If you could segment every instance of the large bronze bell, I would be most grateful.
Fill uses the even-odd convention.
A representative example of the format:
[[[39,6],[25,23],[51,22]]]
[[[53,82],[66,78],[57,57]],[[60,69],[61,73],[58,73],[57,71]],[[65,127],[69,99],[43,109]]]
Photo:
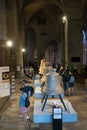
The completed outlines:
[[[43,111],[47,100],[49,96],[56,97],[54,96],[59,96],[59,98],[63,105],[66,111],[67,111],[67,107],[66,107],[64,102],[63,101],[62,96],[61,98],[61,94],[64,94],[63,84],[62,77],[58,75],[60,74],[56,73],[56,69],[51,69],[51,71],[46,74],[46,77],[45,84],[44,84],[42,89],[42,93],[44,93],[44,95],[41,101],[41,103],[43,103],[42,110]],[[44,101],[44,104],[43,102]]]
[[[60,74],[56,73],[56,69],[51,69],[50,72],[45,75],[46,76],[46,80],[42,90],[42,93],[45,93],[49,95],[57,95],[64,94],[64,89],[62,87],[62,77],[58,75]]]

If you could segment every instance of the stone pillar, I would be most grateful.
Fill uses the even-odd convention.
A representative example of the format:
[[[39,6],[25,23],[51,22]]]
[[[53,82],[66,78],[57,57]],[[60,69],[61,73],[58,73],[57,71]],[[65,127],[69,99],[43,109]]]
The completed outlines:
[[[64,30],[65,32],[64,31],[65,35],[65,65],[68,65],[68,23],[67,16],[64,16],[63,19],[64,26]]]
[[[6,9],[7,21],[7,40],[12,40],[14,45],[14,54],[16,57],[15,61],[16,59],[16,68],[18,64],[19,66],[19,64],[23,66],[23,56],[21,50],[22,47],[23,49],[23,45],[24,41],[23,39],[24,37],[22,35],[22,29],[21,31],[20,27],[21,25],[22,27],[21,22],[19,26],[19,22],[22,20],[18,21],[19,20],[17,14],[18,14],[17,11],[17,5],[16,0],[12,0],[9,2],[9,6],[8,4],[6,8],[7,10]]]
[[[4,0],[0,0],[0,40],[6,40],[7,38],[7,34],[6,21],[6,14],[5,1]]]
[[[66,20],[65,25],[65,65],[68,65],[68,20]]]

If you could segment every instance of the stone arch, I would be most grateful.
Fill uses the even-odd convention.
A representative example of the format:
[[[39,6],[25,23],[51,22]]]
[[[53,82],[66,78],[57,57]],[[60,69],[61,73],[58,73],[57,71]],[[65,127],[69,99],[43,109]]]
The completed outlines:
[[[53,23],[55,27],[53,28],[57,28],[59,23],[60,26],[61,22],[61,18],[64,13],[65,13],[65,9],[62,5],[61,2],[58,2],[54,0],[55,1],[51,1],[47,0],[46,2],[42,1],[38,1],[32,4],[32,5],[30,4],[26,5],[23,10],[25,16],[24,19],[25,23],[24,26],[25,30],[30,26],[33,20],[36,16],[38,13],[38,12],[42,11],[48,18],[49,16],[50,22],[51,23]],[[43,55],[39,55],[38,58],[38,64],[40,60],[44,54],[42,53],[44,53],[42,50],[41,54]],[[51,10],[51,8],[51,7],[55,9],[56,15],[55,13],[54,15],[54,10],[52,10],[53,12],[50,12],[48,8],[49,6]],[[45,35],[45,29],[42,29],[42,33],[44,32]],[[49,39],[48,38],[47,42],[44,42],[44,44],[45,44],[47,43]],[[35,28],[37,32],[37,30],[34,25],[34,30]],[[58,39],[56,38],[53,38],[50,40],[54,39]],[[46,45],[43,45],[43,50],[44,48],[44,46]],[[56,63],[58,59],[59,61],[59,57],[56,61]],[[57,32],[58,34],[59,36],[59,32]],[[39,44],[38,40],[37,43],[38,44]],[[35,6],[36,5],[38,6]],[[48,10],[45,10],[46,9]],[[41,36],[41,33],[40,34]]]
[[[49,41],[50,42],[46,45],[45,52],[45,57],[49,60],[52,65],[56,65],[56,64],[60,63],[60,55],[59,48],[59,44],[56,40],[53,40]]]
[[[62,2],[50,1],[49,0],[45,2],[43,1],[38,1],[37,3],[31,4],[26,5],[24,9],[22,10],[25,12],[25,16],[28,16],[26,17],[25,18],[26,23],[24,24],[26,24],[25,27],[26,28],[29,24],[32,19],[37,12],[50,5],[56,6],[62,13],[64,15],[66,12],[65,8],[63,4],[60,3]],[[35,8],[34,9],[34,10],[31,9]],[[26,13],[29,12],[31,13]]]

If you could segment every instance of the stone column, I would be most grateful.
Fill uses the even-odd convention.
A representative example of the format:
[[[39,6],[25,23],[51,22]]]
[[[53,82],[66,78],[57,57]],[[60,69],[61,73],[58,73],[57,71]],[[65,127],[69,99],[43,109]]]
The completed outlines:
[[[66,20],[65,25],[65,65],[68,65],[68,20]]]
[[[63,22],[65,26],[64,27],[65,31],[64,29],[65,33],[65,65],[68,65],[68,21],[66,16],[63,17]]]

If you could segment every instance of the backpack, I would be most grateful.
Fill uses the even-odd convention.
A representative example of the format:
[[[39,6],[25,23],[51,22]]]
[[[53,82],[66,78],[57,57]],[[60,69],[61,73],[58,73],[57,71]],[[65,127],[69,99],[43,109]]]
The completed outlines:
[[[68,82],[70,78],[70,75],[68,74],[64,74],[63,77],[63,81],[64,81]]]
[[[28,107],[30,104],[30,100],[29,102],[28,94],[27,97],[25,99],[25,107]]]
[[[68,82],[73,83],[75,82],[75,78],[76,77],[72,76],[70,77],[70,81]]]
[[[30,96],[33,96],[34,92],[34,88],[31,86],[26,86],[25,85],[24,90],[28,95],[28,91],[30,91]]]

